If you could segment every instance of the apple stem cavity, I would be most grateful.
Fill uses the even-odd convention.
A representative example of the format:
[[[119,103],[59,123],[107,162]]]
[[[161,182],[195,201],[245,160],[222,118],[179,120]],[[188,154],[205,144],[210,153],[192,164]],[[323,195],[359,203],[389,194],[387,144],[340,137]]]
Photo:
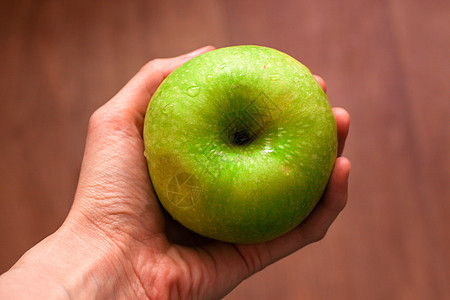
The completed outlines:
[[[246,130],[236,130],[232,135],[232,144],[238,146],[244,146],[250,144],[254,139],[254,137]]]

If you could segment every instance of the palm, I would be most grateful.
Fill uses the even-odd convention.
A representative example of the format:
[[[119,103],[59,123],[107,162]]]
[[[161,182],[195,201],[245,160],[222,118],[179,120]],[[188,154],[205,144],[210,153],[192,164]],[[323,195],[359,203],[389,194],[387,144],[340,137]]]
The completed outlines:
[[[243,279],[262,268],[262,266],[269,262],[261,260],[260,255],[267,256],[268,252],[264,244],[256,245],[237,245],[218,241],[203,237],[185,228],[168,216],[166,212],[161,210],[149,212],[149,218],[163,218],[163,223],[159,227],[161,231],[152,233],[160,236],[156,239],[148,239],[147,251],[140,251],[137,257],[131,258],[137,262],[144,262],[135,266],[137,274],[148,294],[153,287],[152,282],[153,271],[147,267],[148,262],[154,261],[155,253],[155,240],[158,242],[157,249],[165,249],[159,255],[167,272],[174,275],[172,284],[176,293],[175,298],[184,299],[192,298],[197,299],[207,299],[218,298],[225,295]],[[156,199],[152,197],[151,201]]]

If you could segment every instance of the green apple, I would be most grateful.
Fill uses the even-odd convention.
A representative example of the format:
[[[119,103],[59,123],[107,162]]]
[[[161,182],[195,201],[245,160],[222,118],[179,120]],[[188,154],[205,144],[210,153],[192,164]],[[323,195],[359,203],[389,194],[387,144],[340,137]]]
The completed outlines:
[[[206,53],[187,62],[168,76],[153,95],[146,114],[144,129],[145,154],[152,183],[160,202],[172,217],[187,228],[204,236],[228,242],[249,243],[266,241],[277,237],[295,228],[306,218],[321,197],[327,184],[336,158],[337,144],[336,122],[325,93],[308,69],[292,57],[273,49],[259,46],[236,46],[219,49]]]

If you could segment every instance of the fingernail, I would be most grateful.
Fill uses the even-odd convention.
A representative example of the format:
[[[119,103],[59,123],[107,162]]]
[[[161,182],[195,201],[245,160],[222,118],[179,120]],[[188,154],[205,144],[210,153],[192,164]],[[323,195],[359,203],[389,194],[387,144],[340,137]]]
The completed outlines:
[[[212,48],[211,51],[214,47],[209,45],[207,46],[205,46],[192,51],[185,55],[192,57],[194,57],[204,53],[204,52],[208,52],[204,50],[206,50],[210,48]]]

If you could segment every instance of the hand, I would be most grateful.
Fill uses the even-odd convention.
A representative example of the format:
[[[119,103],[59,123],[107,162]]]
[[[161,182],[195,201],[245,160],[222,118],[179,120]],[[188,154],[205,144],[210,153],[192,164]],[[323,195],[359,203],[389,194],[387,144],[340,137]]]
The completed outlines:
[[[209,46],[175,58],[154,60],[145,65],[131,81],[112,99],[91,116],[81,172],[73,206],[65,222],[57,232],[33,248],[7,273],[0,278],[0,298],[7,281],[14,283],[14,278],[23,277],[33,280],[37,266],[46,275],[40,277],[48,282],[27,287],[35,296],[42,287],[57,287],[61,294],[78,298],[99,296],[109,298],[194,299],[211,299],[223,297],[244,279],[268,265],[305,246],[322,238],[347,201],[347,181],[350,168],[349,160],[341,156],[349,126],[349,114],[342,108],[333,108],[338,128],[339,154],[330,181],[323,197],[309,217],[298,227],[280,238],[264,243],[249,245],[230,244],[201,237],[189,231],[174,221],[163,211],[151,186],[145,158],[142,131],[145,112],[150,98],[164,78],[175,69],[190,59],[215,48]],[[316,78],[325,91],[325,83],[320,77]]]

